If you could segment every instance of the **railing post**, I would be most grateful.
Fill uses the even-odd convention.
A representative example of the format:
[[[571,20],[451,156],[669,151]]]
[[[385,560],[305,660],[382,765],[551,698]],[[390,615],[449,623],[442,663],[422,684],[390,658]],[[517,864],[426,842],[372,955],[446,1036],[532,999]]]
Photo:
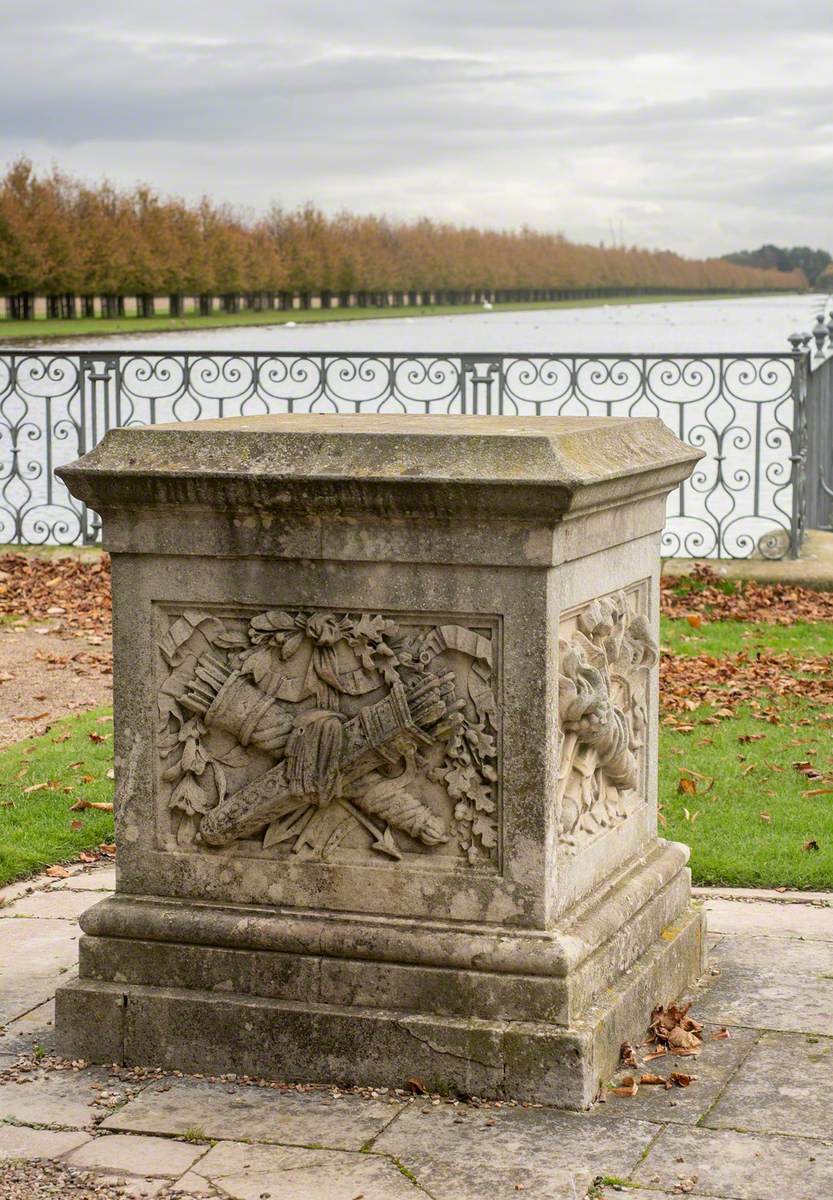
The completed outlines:
[[[813,374],[810,370],[810,353],[798,348],[795,335],[790,339],[794,348],[794,364],[792,390],[793,404],[793,415],[791,439],[791,456],[792,497],[789,553],[791,558],[796,559],[800,556],[801,546],[808,519],[808,491],[806,483],[807,473],[808,439],[809,387]]]
[[[110,428],[120,424],[119,363],[118,356],[84,352],[80,355],[79,372],[79,455],[83,456],[88,449],[92,449]],[[81,531],[83,544],[91,546],[100,540],[101,525],[98,515],[83,505],[81,515]]]
[[[492,357],[485,355],[462,355],[461,360],[462,371],[461,390],[462,412],[474,415],[499,415],[502,411],[502,397],[499,383],[501,375],[501,361],[499,357]]]

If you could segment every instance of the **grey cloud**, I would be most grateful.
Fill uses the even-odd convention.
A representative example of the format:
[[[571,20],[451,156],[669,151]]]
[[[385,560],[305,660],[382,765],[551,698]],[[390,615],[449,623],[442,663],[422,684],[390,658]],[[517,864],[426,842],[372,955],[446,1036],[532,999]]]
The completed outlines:
[[[0,0],[0,156],[27,152],[39,163],[128,183],[139,177],[194,198],[204,192],[253,208],[312,199],[323,206],[503,225],[534,224],[595,242],[621,225],[628,241],[667,246],[691,253],[718,253],[755,240],[815,241],[833,246],[833,216],[828,199],[833,168],[825,159],[833,96],[827,81],[832,44],[828,6],[812,1],[788,12],[782,0],[683,3],[552,0],[265,0],[116,3],[46,0],[27,6]]]

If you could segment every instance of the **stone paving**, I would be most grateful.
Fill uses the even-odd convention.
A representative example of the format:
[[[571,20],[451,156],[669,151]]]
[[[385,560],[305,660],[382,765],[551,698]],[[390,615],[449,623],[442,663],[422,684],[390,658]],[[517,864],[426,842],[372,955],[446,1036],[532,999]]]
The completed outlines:
[[[711,969],[694,996],[693,1014],[706,1023],[700,1057],[656,1059],[642,1068],[667,1077],[673,1069],[698,1076],[687,1088],[642,1086],[634,1098],[611,1094],[588,1115],[499,1103],[471,1103],[383,1090],[348,1092],[329,1086],[307,1088],[64,1063],[54,1057],[51,996],[60,980],[75,968],[79,913],[113,887],[113,870],[95,868],[58,881],[42,878],[7,890],[0,921],[0,1196],[212,1197],[239,1200],[406,1200],[423,1195],[438,1200],[507,1200],[520,1194],[545,1200],[594,1200],[629,1194],[644,1200],[683,1195],[731,1200],[825,1200],[833,1195],[833,1122],[829,1113],[833,1075],[833,895],[796,903],[795,895],[759,897],[725,894],[706,897],[712,949]]]

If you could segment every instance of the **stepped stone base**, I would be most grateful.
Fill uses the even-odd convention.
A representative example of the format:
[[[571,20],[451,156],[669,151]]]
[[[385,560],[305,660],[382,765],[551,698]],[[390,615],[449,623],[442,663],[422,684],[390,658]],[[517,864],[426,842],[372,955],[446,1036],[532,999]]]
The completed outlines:
[[[269,1078],[398,1087],[417,1074],[431,1090],[454,1089],[464,1094],[532,1100],[574,1109],[587,1108],[616,1067],[620,1042],[642,1037],[652,1008],[680,996],[704,968],[703,916],[690,907],[685,848],[661,841],[559,930],[537,931],[418,924],[356,915],[292,912],[123,896],[107,899],[84,915],[79,979],[58,991],[57,1018],[61,1049],[73,1057],[207,1073],[238,1073]],[[349,947],[361,946],[364,957],[344,957]]]

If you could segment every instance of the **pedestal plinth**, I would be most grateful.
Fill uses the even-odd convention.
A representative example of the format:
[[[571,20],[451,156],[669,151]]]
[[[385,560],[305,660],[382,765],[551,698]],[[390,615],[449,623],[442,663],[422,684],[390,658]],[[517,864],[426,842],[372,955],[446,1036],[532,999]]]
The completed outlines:
[[[60,1048],[72,1056],[197,1071],[397,1086],[413,1074],[436,1087],[585,1108],[616,1064],[620,1043],[644,1030],[652,1005],[677,997],[703,969],[702,920],[691,908],[686,848],[656,838],[658,551],[667,495],[700,457],[654,419],[286,416],[115,430],[88,456],[59,472],[73,493],[101,514],[113,562],[117,891],[83,916],[78,979],[57,994]]]

